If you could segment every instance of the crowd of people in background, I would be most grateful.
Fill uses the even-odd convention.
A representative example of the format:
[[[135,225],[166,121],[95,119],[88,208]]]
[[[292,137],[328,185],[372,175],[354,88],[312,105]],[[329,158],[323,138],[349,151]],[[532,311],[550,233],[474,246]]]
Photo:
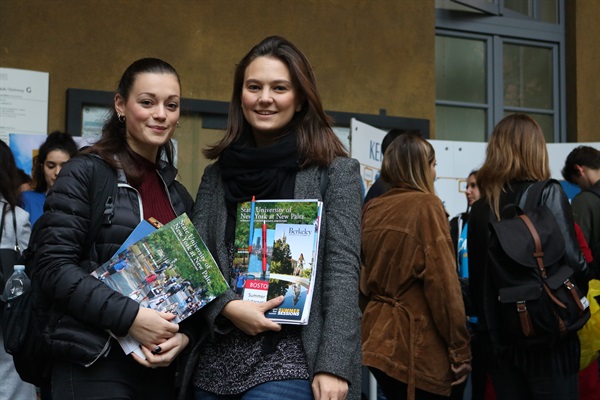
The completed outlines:
[[[507,400],[594,399],[600,388],[598,361],[580,367],[580,341],[576,332],[563,336],[555,345],[542,351],[495,339],[498,325],[488,261],[490,222],[501,220],[503,206],[520,200],[533,183],[550,179],[549,161],[543,132],[535,120],[524,114],[510,114],[497,124],[489,140],[484,163],[468,174],[464,191],[467,202],[466,211],[450,218],[435,190],[436,162],[434,147],[416,131],[392,130],[384,137],[381,174],[363,199],[358,162],[350,157],[325,113],[310,62],[299,48],[283,37],[269,36],[250,49],[235,67],[227,128],[221,140],[201,151],[212,163],[205,170],[194,201],[178,180],[171,139],[180,121],[181,81],[174,67],[159,58],[144,58],[131,63],[122,74],[99,141],[81,152],[69,134],[57,131],[50,133],[33,161],[32,179],[17,167],[9,147],[0,140],[0,203],[2,207],[1,248],[27,247],[31,228],[38,222],[40,255],[33,277],[40,291],[34,308],[53,356],[50,387],[37,390],[41,399],[192,399],[198,400],[273,399],[357,400],[365,397],[361,382],[361,369],[366,366],[379,383],[378,399],[464,399]],[[265,317],[265,312],[284,301],[281,296],[261,304],[239,299],[238,270],[233,258],[237,203],[250,201],[254,197],[262,199],[318,199],[324,201],[318,266],[310,320],[307,326],[279,325]],[[108,260],[142,219],[153,217],[164,224],[187,212],[232,288],[179,324],[171,323],[175,315],[140,307],[137,302],[112,290],[89,273]],[[569,267],[575,272],[578,286],[586,289],[590,279],[600,279],[600,149],[579,145],[568,155],[561,175],[582,190],[570,203],[560,183],[548,184],[540,202],[551,211],[563,234]],[[111,226],[103,226],[90,243],[94,168],[99,163],[109,167],[118,183]],[[8,354],[0,347],[0,399],[36,399],[36,387],[21,381]],[[118,336],[133,335],[141,344],[143,356],[124,354],[109,332]],[[322,176],[327,176],[326,191],[322,192]],[[593,371],[583,380],[580,370]],[[126,266],[116,265],[108,275]]]

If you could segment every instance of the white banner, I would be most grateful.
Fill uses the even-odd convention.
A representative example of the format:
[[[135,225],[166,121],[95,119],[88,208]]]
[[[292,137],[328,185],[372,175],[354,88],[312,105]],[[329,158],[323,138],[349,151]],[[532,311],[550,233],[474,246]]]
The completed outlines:
[[[387,131],[381,130],[352,118],[351,121],[351,141],[350,152],[351,156],[360,162],[360,170],[362,178],[363,196],[365,195],[371,186],[378,177],[381,166],[382,157],[381,144]]]
[[[460,213],[466,211],[467,203],[465,193],[467,177],[472,170],[480,168],[485,159],[485,151],[487,143],[475,142],[429,140],[435,150],[437,163],[435,189],[451,218]],[[360,163],[364,196],[379,174],[382,158],[381,149],[381,143],[387,131],[381,130],[356,120],[351,119],[351,157],[356,158]],[[552,178],[559,180],[570,198],[579,192],[579,188],[564,181],[561,172],[568,154],[576,147],[582,145],[590,146],[600,149],[600,142],[590,142],[586,143],[551,143],[547,145]]]

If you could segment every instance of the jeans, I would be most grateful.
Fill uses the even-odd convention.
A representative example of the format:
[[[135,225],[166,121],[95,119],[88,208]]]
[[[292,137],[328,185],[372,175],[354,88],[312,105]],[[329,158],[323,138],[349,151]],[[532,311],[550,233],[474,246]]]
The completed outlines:
[[[578,400],[578,377],[577,373],[566,376],[528,376],[522,371],[515,368],[511,368],[498,372],[495,371],[490,374],[495,391],[497,400]]]
[[[272,381],[257,385],[242,393],[233,395],[219,395],[196,388],[194,392],[194,400],[313,400],[313,395],[310,382],[307,380],[299,380],[290,380]]]
[[[131,356],[126,355],[117,343],[113,341],[111,349],[106,357],[102,357],[88,368],[69,362],[54,362],[52,376],[52,394],[53,400],[136,400],[140,399],[149,400],[175,400],[174,367],[150,369],[138,364]]]

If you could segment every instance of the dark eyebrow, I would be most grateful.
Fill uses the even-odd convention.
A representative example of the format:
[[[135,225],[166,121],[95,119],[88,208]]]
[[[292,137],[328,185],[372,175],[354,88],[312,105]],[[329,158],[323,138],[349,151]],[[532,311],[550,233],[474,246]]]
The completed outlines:
[[[157,95],[153,93],[149,92],[142,92],[137,95],[138,97],[141,96],[145,96],[143,95],[149,96],[155,98],[157,97]],[[179,99],[180,97],[181,96],[173,94],[175,95],[172,95],[167,98],[168,99],[176,98]]]
[[[286,84],[291,85],[291,82],[287,80],[283,79],[279,79],[279,80],[270,81],[269,83],[270,83],[273,85],[282,84]],[[245,81],[247,83],[263,83],[263,82],[257,79],[253,78],[250,78]]]

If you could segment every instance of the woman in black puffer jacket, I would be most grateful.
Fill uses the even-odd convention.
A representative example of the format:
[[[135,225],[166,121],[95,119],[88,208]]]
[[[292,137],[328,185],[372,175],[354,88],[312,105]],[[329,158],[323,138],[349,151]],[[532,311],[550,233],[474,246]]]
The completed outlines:
[[[114,100],[114,107],[103,128],[101,140],[65,165],[47,198],[40,236],[38,266],[34,278],[42,291],[36,309],[43,326],[44,337],[52,352],[52,392],[54,400],[99,398],[146,399],[168,399],[173,397],[174,369],[170,363],[187,345],[188,337],[178,332],[178,325],[170,322],[174,315],[139,307],[138,303],[120,294],[89,274],[112,256],[142,219],[153,217],[165,224],[183,213],[192,213],[192,200],[186,189],[175,180],[177,172],[173,165],[173,147],[170,140],[178,122],[181,91],[179,77],[171,65],[159,59],[141,59],[130,65],[121,78]],[[91,230],[93,195],[94,163],[108,163],[118,179],[111,226],[102,226],[90,249],[84,248]],[[116,341],[109,336],[108,330],[119,336],[130,334],[141,343],[146,359],[126,355]]]
[[[469,219],[468,235],[469,271],[470,288],[475,314],[478,318],[475,337],[472,342],[475,364],[487,365],[497,400],[535,399],[540,400],[576,400],[578,396],[577,384],[578,378],[580,345],[576,331],[566,334],[552,346],[525,346],[506,336],[499,316],[498,305],[499,301],[489,263],[490,223],[499,220],[506,205],[519,204],[531,185],[550,178],[549,159],[543,132],[535,120],[524,114],[511,114],[497,124],[487,147],[486,159],[477,176],[482,196],[473,206]],[[566,262],[574,272],[574,279],[581,293],[587,293],[590,272],[581,252],[575,234],[572,213],[567,197],[560,184],[554,182],[545,185],[538,202],[552,212],[564,238]]]

